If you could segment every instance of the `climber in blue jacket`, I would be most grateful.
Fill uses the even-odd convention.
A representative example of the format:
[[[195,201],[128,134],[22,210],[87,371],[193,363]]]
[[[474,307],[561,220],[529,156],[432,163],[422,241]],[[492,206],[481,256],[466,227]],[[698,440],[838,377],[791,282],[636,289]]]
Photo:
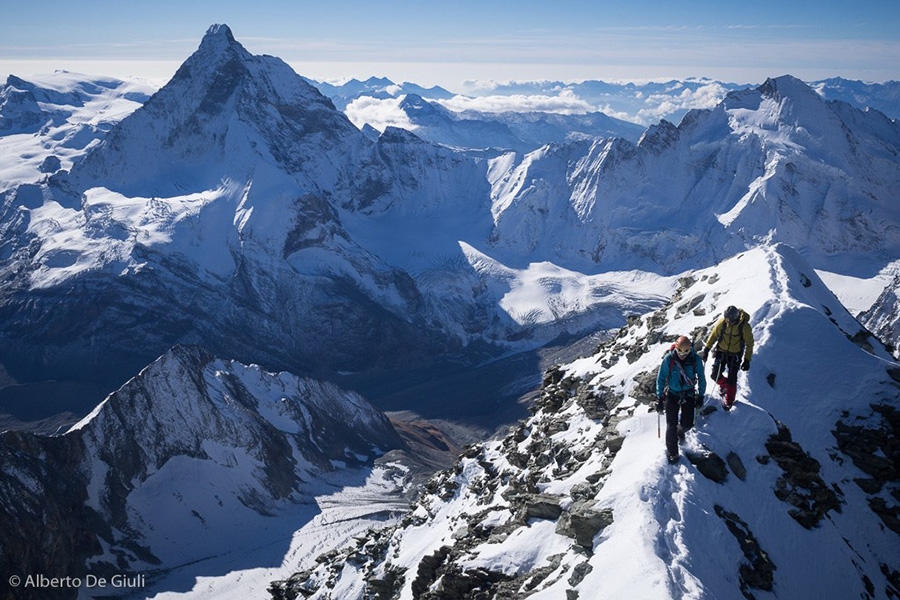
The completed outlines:
[[[706,388],[706,382],[703,362],[690,340],[685,336],[681,336],[665,354],[658,371],[656,388],[657,398],[657,410],[660,414],[665,410],[666,422],[666,448],[668,460],[673,463],[678,460],[678,441],[684,439],[685,433],[694,426],[694,408],[702,401]]]

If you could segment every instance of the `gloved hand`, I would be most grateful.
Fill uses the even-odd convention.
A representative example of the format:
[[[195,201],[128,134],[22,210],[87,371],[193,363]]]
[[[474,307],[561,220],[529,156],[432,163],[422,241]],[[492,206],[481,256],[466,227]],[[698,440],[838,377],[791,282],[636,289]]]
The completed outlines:
[[[662,397],[658,397],[660,398],[657,398],[656,406],[656,410],[659,414],[660,413],[664,412],[664,400]]]
[[[705,363],[708,359],[709,354],[710,350],[707,346],[702,351],[702,359]]]
[[[741,366],[741,370],[744,371],[748,371],[750,367],[750,363],[748,360],[744,360]]]

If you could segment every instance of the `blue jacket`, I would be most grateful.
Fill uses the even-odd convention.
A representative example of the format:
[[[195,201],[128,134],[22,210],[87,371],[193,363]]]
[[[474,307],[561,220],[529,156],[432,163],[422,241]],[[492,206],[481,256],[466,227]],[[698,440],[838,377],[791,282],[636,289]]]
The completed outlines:
[[[696,386],[699,395],[704,396],[706,389],[706,381],[703,361],[693,348],[683,362],[679,360],[676,353],[670,349],[664,356],[658,372],[656,385],[657,397],[662,398],[666,388],[676,394],[683,392],[693,392]],[[684,381],[679,364],[680,364],[689,381]]]

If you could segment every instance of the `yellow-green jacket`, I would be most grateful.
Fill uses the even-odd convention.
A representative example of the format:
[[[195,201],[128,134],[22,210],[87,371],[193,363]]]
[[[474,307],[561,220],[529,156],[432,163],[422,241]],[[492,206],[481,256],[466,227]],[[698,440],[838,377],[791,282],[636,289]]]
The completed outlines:
[[[733,325],[729,324],[725,318],[720,318],[706,340],[705,347],[707,351],[712,350],[714,345],[718,342],[716,349],[728,353],[739,354],[744,350],[744,360],[749,363],[752,356],[753,346],[753,340],[752,329],[749,323],[749,315],[744,311],[740,309],[740,317],[737,324]]]

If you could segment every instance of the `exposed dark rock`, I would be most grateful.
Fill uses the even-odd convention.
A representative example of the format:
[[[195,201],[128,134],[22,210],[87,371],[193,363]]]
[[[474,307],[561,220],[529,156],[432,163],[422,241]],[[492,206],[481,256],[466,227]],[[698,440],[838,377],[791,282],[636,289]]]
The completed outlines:
[[[439,587],[433,590],[429,590],[414,596],[420,600],[487,600],[498,596],[493,590],[499,583],[511,580],[512,577],[503,573],[480,568],[464,570],[454,564],[451,568],[441,571]]]
[[[894,503],[888,503],[884,498],[878,497],[868,498],[868,504],[873,511],[881,518],[885,525],[895,532],[900,534],[900,506]]]
[[[388,568],[382,578],[370,578],[367,582],[367,592],[366,596],[367,600],[388,600],[398,596],[405,580],[402,571]]]
[[[888,367],[887,372],[891,379],[896,383],[900,383],[900,368],[896,367]]]
[[[315,593],[315,589],[310,586],[310,577],[314,571],[308,570],[293,574],[289,579],[281,581],[275,581],[270,584],[268,590],[274,600],[296,600],[299,596],[308,597]]]
[[[608,417],[610,408],[616,404],[622,399],[612,391],[612,389],[601,387],[595,390],[585,389],[579,391],[576,397],[576,401],[588,417],[595,420],[602,421]]]
[[[820,463],[804,451],[800,445],[793,441],[789,429],[781,423],[778,423],[778,433],[771,435],[766,444],[766,449],[784,474],[776,481],[775,495],[781,500],[790,504],[794,507],[787,512],[805,528],[810,529],[818,524],[830,510],[841,511],[841,502],[837,492],[826,484],[819,475]]]
[[[686,458],[697,468],[700,473],[709,479],[718,483],[724,483],[728,476],[728,469],[724,460],[714,452],[710,451],[702,452],[697,452],[689,450],[684,453]]]
[[[879,429],[870,429],[860,426],[849,426],[840,421],[836,424],[836,428],[832,433],[838,442],[838,446],[843,453],[849,456],[857,467],[878,481],[884,482],[897,479],[897,472],[895,462],[889,456],[876,454],[882,448],[889,445],[889,440],[886,435],[887,432]]]
[[[676,318],[690,311],[693,311],[705,298],[705,294],[698,294],[690,299],[690,300],[679,305],[676,311]]]
[[[559,503],[558,497],[548,494],[535,494],[528,495],[520,499],[523,506],[523,516],[526,521],[533,518],[539,519],[556,520],[563,513]]]
[[[428,591],[431,586],[436,580],[438,576],[438,571],[450,554],[451,550],[450,546],[443,546],[432,554],[424,557],[419,563],[416,574],[416,578],[412,583],[412,590],[414,597],[421,598],[424,593]]]
[[[618,435],[614,435],[606,438],[606,447],[614,454],[621,450],[622,446],[624,443],[624,437]]]
[[[855,482],[865,493],[870,495],[867,501],[869,506],[882,520],[887,527],[900,534],[900,481],[897,476],[900,472],[900,412],[888,404],[872,404],[872,413],[857,418],[854,424],[838,420],[832,433],[836,439],[839,451],[850,458],[854,465],[870,477],[864,478],[855,478]]]
[[[733,473],[742,481],[746,481],[746,469],[740,457],[732,450],[726,457],[726,462]]]
[[[542,387],[546,388],[552,385],[560,383],[565,376],[565,373],[559,365],[554,365],[545,371]]]
[[[721,518],[737,541],[747,562],[740,564],[739,569],[740,589],[745,597],[752,600],[754,597],[750,589],[773,591],[774,572],[777,568],[762,548],[747,524],[736,514],[728,511],[716,504],[715,512]]]
[[[634,377],[634,381],[638,384],[632,389],[631,396],[635,398],[643,403],[651,405],[657,401],[656,390],[656,381],[657,373],[654,371],[645,371]]]
[[[888,405],[873,405],[873,416],[880,415],[879,422],[866,427],[865,425],[850,425],[838,420],[832,433],[836,439],[841,452],[849,456],[857,467],[882,484],[897,480],[900,469],[900,412]]]
[[[0,435],[0,461],[5,472],[0,481],[0,566],[4,573],[20,575],[59,572],[74,577],[84,576],[86,559],[103,551],[96,534],[110,531],[99,515],[87,505],[87,476],[82,471],[80,457],[84,450],[80,440],[64,437],[44,439],[32,434],[9,431]],[[48,599],[72,597],[71,590],[30,588],[18,588],[16,596],[7,596],[0,586],[0,598]]]
[[[896,567],[892,567],[885,564],[881,564],[880,569],[887,579],[890,585],[886,591],[888,596],[894,598],[900,598],[900,571]]]
[[[42,162],[39,167],[39,171],[42,173],[54,173],[60,170],[62,167],[60,159],[54,155],[50,155],[45,158]]]
[[[613,511],[609,509],[595,510],[596,502],[592,500],[574,502],[570,509],[563,513],[557,524],[556,533],[572,538],[583,548],[589,551],[593,550],[593,541],[594,537],[613,522]]]
[[[573,569],[571,574],[567,581],[571,587],[576,587],[593,569],[589,562],[586,561],[579,564]]]

